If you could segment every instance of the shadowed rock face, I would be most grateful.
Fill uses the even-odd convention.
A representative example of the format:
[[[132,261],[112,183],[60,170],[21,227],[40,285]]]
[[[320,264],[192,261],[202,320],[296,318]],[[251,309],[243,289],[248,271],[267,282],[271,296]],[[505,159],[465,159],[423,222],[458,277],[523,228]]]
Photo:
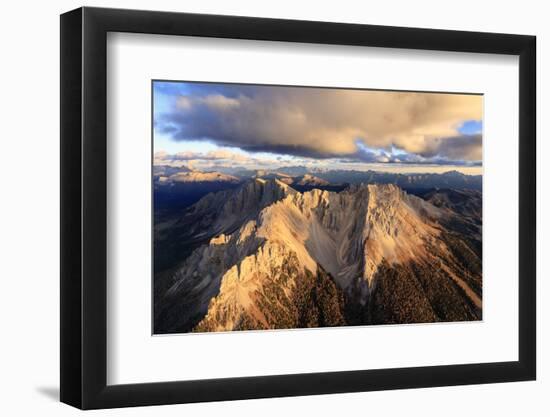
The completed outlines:
[[[300,193],[277,179],[254,179],[238,188],[208,195],[184,211],[167,231],[158,231],[155,248],[175,248],[174,257],[178,262],[155,277],[155,333],[260,329],[473,320],[481,319],[481,218],[475,202],[469,202],[468,195],[455,196],[447,193],[426,193],[422,198],[408,194],[395,185],[353,185],[340,192],[316,189]]]

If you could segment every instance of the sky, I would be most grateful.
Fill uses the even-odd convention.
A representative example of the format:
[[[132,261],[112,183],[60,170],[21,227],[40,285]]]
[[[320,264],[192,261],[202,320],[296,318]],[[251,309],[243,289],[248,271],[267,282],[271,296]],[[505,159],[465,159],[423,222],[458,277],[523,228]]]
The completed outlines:
[[[483,97],[478,95],[280,86],[214,83],[153,81],[154,164],[182,165],[201,170],[234,169],[274,169],[285,166],[303,166],[321,169],[335,169],[374,170],[394,172],[441,172],[457,170],[467,174],[480,174],[482,170],[482,121]]]

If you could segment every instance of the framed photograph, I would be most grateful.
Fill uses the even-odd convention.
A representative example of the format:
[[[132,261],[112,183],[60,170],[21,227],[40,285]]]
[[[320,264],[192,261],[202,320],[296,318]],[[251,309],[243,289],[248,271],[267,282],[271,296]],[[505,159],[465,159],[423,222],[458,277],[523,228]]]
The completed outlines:
[[[534,380],[536,375],[535,252],[536,247],[535,36],[224,16],[92,8],[81,8],[61,15],[61,401],[85,409]]]

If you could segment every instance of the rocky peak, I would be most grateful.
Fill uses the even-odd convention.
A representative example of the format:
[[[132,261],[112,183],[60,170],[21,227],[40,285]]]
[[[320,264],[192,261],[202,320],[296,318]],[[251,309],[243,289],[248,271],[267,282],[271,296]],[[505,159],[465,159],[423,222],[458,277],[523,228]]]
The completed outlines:
[[[417,197],[406,193],[394,184],[361,184],[353,185],[339,193],[317,189],[301,193],[275,178],[255,178],[235,190],[209,195],[196,204],[208,205],[213,214],[203,222],[208,225],[208,231],[202,233],[209,236],[207,243],[197,248],[175,274],[169,296],[179,301],[166,310],[170,317],[178,318],[183,326],[195,326],[197,317],[205,317],[196,329],[221,331],[242,328],[268,328],[278,325],[280,318],[294,315],[291,307],[283,307],[294,296],[298,283],[325,270],[338,289],[364,306],[375,292],[382,272],[390,268],[406,268],[412,262],[430,261],[426,264],[431,268],[434,250],[439,260],[449,258],[449,249],[440,237],[441,225],[435,221],[445,211]]]

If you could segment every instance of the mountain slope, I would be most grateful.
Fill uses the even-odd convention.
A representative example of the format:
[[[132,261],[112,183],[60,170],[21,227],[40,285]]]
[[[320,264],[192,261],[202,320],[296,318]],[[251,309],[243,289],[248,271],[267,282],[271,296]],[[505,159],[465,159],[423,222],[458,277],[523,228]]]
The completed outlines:
[[[458,231],[445,228],[445,224],[459,219],[459,215],[437,207],[421,198],[407,194],[395,185],[354,185],[339,193],[319,190],[299,193],[277,180],[255,180],[230,195],[223,193],[209,195],[190,208],[181,219],[187,241],[205,239],[191,253],[158,295],[159,309],[155,311],[156,331],[214,331],[263,328],[308,327],[299,318],[309,314],[311,324],[333,325],[475,319],[481,316],[481,269],[480,254]],[[305,297],[303,289],[307,282],[310,286]],[[324,308],[319,308],[319,300],[325,300]]]

